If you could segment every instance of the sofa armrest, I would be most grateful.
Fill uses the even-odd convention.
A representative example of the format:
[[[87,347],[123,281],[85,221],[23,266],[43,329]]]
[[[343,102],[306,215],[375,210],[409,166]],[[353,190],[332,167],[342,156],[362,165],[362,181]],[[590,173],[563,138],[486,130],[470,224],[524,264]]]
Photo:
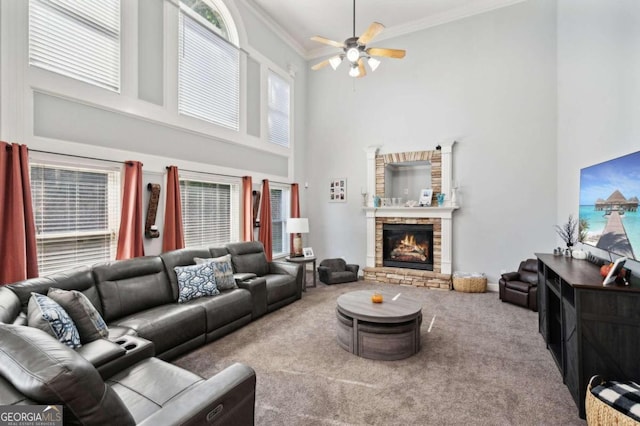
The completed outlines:
[[[319,280],[324,283],[325,283],[329,282],[331,270],[329,267],[324,266],[320,266],[316,269],[318,270]]]
[[[249,280],[258,276],[254,273],[237,273],[233,274],[233,276],[237,285],[241,282]]]
[[[223,425],[229,424],[240,425],[254,425],[256,375],[253,369],[243,364],[235,363],[214,376],[183,393],[167,403],[160,409],[138,424],[150,426],[162,424],[198,425],[202,424]]]
[[[359,265],[353,264],[347,264],[346,266],[346,270],[347,270],[354,273],[356,276],[357,277],[358,275]]]
[[[299,299],[302,297],[302,288],[303,280],[305,269],[305,265],[300,263],[280,262],[275,261],[269,263],[269,273],[274,274],[287,274],[295,277],[296,283],[296,298]]]
[[[510,273],[505,273],[500,276],[506,281],[512,281],[519,280],[520,276],[521,275],[517,272],[508,272]]]
[[[122,346],[114,342],[102,338],[86,343],[76,350],[79,354],[89,361],[93,366],[97,368],[107,363],[124,355],[126,351]]]
[[[266,282],[265,278],[259,277],[255,277],[245,281],[236,282],[239,288],[247,290],[251,293],[252,305],[252,319],[254,320],[264,315],[267,311],[267,295]]]
[[[269,274],[287,274],[293,276],[297,276],[300,264],[285,262],[281,262],[275,261],[269,263]]]

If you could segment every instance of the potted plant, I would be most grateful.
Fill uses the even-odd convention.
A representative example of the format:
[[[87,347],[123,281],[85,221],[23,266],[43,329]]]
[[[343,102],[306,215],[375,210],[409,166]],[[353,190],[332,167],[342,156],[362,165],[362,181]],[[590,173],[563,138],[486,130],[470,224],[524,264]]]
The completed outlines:
[[[561,226],[557,225],[555,226],[557,234],[559,235],[566,244],[567,248],[570,252],[573,245],[578,242],[578,222],[571,213],[566,223]]]

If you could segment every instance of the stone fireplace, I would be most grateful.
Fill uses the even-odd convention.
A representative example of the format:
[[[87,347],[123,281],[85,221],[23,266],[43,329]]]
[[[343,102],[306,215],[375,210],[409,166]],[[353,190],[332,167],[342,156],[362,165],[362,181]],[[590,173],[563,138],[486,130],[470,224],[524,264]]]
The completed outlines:
[[[406,207],[402,205],[373,207],[372,200],[365,208],[367,227],[367,261],[364,270],[364,278],[369,281],[418,286],[432,288],[450,289],[452,268],[452,228],[453,212],[459,207],[451,203],[450,197],[451,179],[451,165],[452,144],[443,144],[440,150],[397,153],[379,155],[377,146],[367,151],[368,167],[367,189],[369,194],[385,194],[385,185],[390,185],[385,179],[385,166],[392,164],[409,164],[416,161],[430,163],[431,182],[434,198],[431,207]],[[440,192],[446,194],[445,203],[439,207],[435,201],[435,194]]]

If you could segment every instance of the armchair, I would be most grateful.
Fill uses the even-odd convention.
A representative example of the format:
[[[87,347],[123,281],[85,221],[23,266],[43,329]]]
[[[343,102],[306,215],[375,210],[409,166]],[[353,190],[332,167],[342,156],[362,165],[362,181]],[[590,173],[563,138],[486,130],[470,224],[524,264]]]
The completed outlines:
[[[528,308],[536,312],[538,311],[537,298],[537,288],[538,280],[537,259],[528,259],[521,262],[517,272],[511,272],[502,274],[499,284],[499,298],[504,302],[508,302]]]
[[[347,264],[342,258],[336,258],[334,259],[326,259],[321,262],[318,267],[319,278],[322,283],[329,284],[335,284],[349,282],[358,280],[358,275],[359,265],[351,264]]]

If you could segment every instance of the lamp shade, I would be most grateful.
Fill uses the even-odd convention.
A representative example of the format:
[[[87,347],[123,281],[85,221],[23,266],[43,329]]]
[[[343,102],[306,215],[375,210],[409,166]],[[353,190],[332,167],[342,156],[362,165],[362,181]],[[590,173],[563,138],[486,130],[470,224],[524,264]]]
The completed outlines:
[[[287,221],[287,233],[309,233],[309,224],[307,218],[288,218]]]

